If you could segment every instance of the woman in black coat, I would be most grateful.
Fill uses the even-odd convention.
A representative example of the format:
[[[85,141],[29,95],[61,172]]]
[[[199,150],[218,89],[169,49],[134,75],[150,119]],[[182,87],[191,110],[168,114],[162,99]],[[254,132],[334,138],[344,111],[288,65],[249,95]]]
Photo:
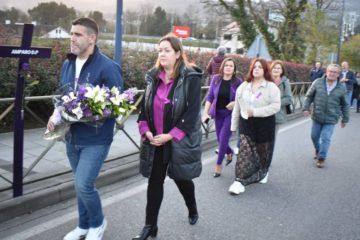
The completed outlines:
[[[158,46],[159,50],[158,57],[155,67],[147,72],[146,77],[147,86],[138,121],[139,129],[142,139],[140,154],[140,171],[143,176],[148,178],[147,200],[145,225],[140,234],[133,239],[146,239],[150,236],[155,237],[158,229],[157,224],[158,215],[163,196],[163,184],[167,173],[174,180],[184,199],[188,210],[188,221],[193,226],[199,218],[195,197],[195,188],[192,179],[199,176],[202,168],[201,161],[201,150],[200,146],[202,137],[200,116],[201,94],[201,82],[202,72],[188,63],[180,41],[176,36],[170,34],[161,38]]]

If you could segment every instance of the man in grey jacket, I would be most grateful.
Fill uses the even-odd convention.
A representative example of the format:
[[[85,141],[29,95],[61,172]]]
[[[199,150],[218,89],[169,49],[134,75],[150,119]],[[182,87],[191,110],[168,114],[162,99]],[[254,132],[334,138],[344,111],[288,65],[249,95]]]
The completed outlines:
[[[303,110],[305,116],[310,116],[310,106],[313,102],[313,107],[312,118],[313,122],[312,126],[311,135],[312,141],[315,148],[315,152],[316,166],[320,168],[324,167],[324,165],[330,145],[331,138],[335,126],[341,115],[342,119],[340,124],[343,129],[349,120],[349,105],[346,99],[346,90],[339,81],[340,66],[336,64],[331,64],[327,67],[325,76],[313,82],[307,93]]]

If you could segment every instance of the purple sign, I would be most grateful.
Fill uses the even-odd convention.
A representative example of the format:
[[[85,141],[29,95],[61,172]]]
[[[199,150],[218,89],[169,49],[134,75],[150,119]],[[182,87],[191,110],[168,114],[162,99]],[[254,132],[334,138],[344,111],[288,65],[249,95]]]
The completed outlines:
[[[0,57],[4,57],[19,58],[23,57],[34,58],[50,58],[51,54],[51,48],[25,48],[13,46],[0,46]]]

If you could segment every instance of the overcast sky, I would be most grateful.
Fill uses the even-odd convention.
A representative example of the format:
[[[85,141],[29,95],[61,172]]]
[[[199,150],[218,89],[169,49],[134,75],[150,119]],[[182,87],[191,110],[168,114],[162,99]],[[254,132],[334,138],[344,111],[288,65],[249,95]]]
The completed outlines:
[[[25,12],[30,9],[36,6],[41,2],[47,2],[54,1],[59,3],[61,2],[69,7],[73,7],[77,10],[85,12],[99,10],[108,18],[110,15],[112,18],[115,13],[117,0],[0,0],[0,9],[14,7],[19,9]],[[198,9],[203,7],[199,0],[123,0],[123,5],[124,9],[139,9],[142,4],[151,3],[155,7],[160,6],[170,12],[178,11],[182,14],[190,4],[194,5]],[[347,5],[347,9],[351,11],[360,11],[360,0],[346,0]]]
[[[115,13],[117,0],[52,0],[59,3],[61,2],[69,7],[73,7],[77,10],[84,11],[92,11],[97,10],[102,12],[107,15],[108,14]],[[191,4],[195,4],[200,5],[200,0],[144,0],[123,0],[123,6],[125,10],[129,8],[134,9],[145,3],[151,3],[155,7],[160,6],[166,9],[181,9],[183,12],[187,6]],[[0,8],[9,8],[14,7],[22,10],[26,12],[27,10],[32,8],[38,5],[38,3],[45,2],[50,2],[51,0],[0,0]]]

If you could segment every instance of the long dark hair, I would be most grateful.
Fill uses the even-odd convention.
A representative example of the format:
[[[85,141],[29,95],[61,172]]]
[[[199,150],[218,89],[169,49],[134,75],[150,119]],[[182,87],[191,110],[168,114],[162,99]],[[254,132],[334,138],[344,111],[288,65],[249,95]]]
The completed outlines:
[[[250,67],[248,73],[247,73],[245,81],[250,82],[254,80],[253,72],[254,68],[256,62],[259,62],[262,66],[264,73],[264,77],[266,81],[270,81],[273,82],[272,76],[271,76],[268,64],[265,59],[260,58],[257,58],[253,59],[250,65]]]
[[[164,41],[168,41],[176,53],[180,51],[180,56],[176,61],[174,66],[174,70],[171,77],[169,75],[170,79],[176,79],[180,74],[180,69],[183,64],[187,67],[191,68],[192,67],[190,63],[188,61],[184,51],[183,48],[182,44],[178,37],[177,37],[172,33],[168,33],[168,34],[164,36],[159,40],[158,44],[159,44]],[[160,63],[159,56],[155,64],[155,68],[160,72],[160,71],[164,70]]]

